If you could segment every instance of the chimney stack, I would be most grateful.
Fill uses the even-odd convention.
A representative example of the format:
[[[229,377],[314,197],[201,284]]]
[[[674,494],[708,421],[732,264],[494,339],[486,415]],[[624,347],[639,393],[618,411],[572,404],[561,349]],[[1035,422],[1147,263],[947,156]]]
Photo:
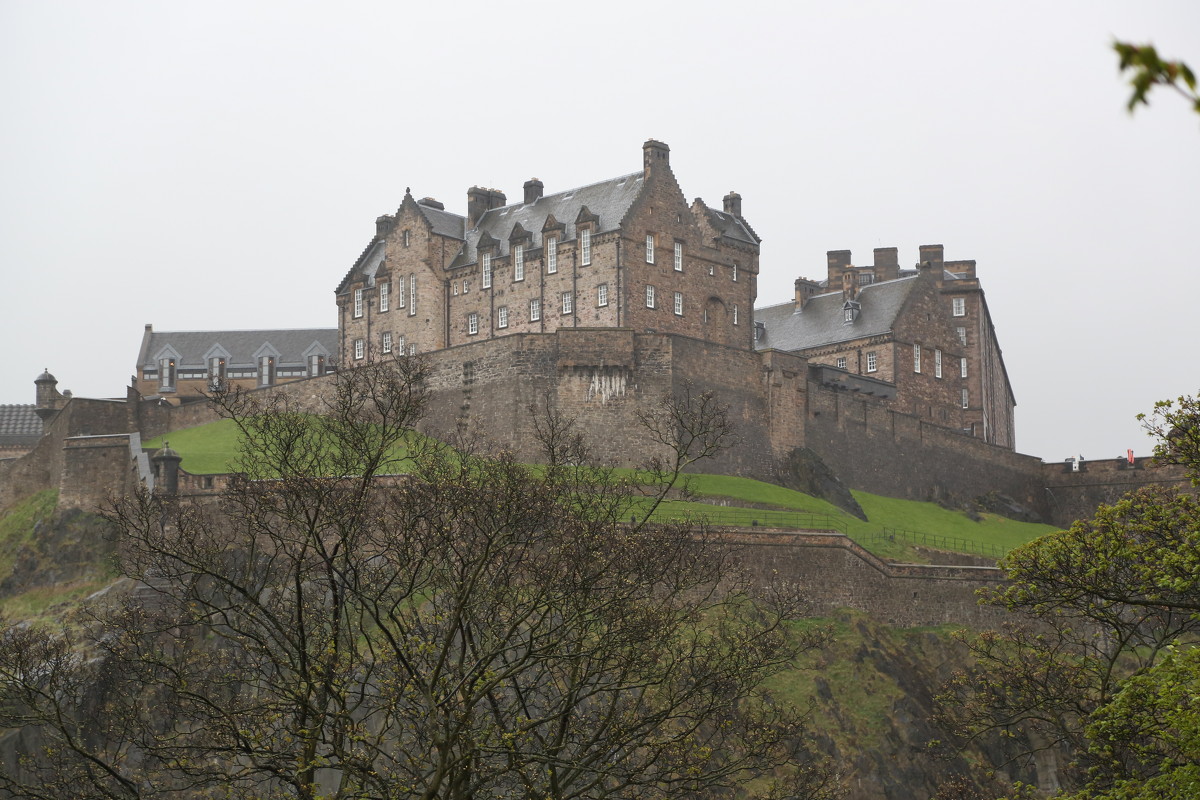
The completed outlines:
[[[381,239],[391,232],[394,225],[395,219],[392,215],[382,215],[376,219],[376,236]]]
[[[475,228],[483,215],[489,210],[506,205],[506,197],[504,193],[494,189],[489,189],[475,186],[468,189],[468,229]]]
[[[523,187],[524,191],[524,204],[530,204],[535,202],[543,196],[544,185],[537,177],[525,182]]]
[[[666,144],[650,138],[643,144],[644,160],[644,177],[649,180],[654,169],[659,168],[665,171],[669,171],[669,148]]]
[[[874,248],[874,262],[875,280],[880,281],[894,280],[899,277],[898,252],[897,248]]]
[[[725,213],[730,214],[739,218],[742,216],[741,201],[741,195],[735,191],[731,191],[723,199],[723,209]]]
[[[851,265],[851,250],[839,250],[837,251],[827,251],[827,285],[829,290],[832,291],[841,283],[843,270]]]
[[[796,279],[795,284],[795,304],[797,310],[802,310],[810,299],[820,291],[820,286],[819,282],[802,277]]]

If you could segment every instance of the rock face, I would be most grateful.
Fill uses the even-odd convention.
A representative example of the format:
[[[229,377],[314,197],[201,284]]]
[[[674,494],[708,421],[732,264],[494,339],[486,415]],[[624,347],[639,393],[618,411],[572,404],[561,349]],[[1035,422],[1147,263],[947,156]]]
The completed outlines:
[[[779,482],[783,485],[801,492],[823,499],[863,520],[868,518],[849,490],[829,467],[824,462],[816,452],[806,447],[793,449],[780,467]]]

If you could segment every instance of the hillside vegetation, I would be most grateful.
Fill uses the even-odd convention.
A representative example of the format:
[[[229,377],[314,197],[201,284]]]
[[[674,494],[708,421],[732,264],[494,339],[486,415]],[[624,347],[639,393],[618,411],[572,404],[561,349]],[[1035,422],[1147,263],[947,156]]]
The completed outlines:
[[[1057,529],[1053,526],[1015,521],[990,513],[968,513],[931,503],[891,498],[858,491],[852,493],[869,518],[864,522],[824,500],[781,486],[747,478],[710,474],[697,474],[688,476],[689,499],[668,500],[656,514],[663,519],[699,515],[718,525],[829,529],[842,532],[880,557],[896,560],[922,562],[930,559],[912,543],[915,536],[893,535],[893,531],[911,532],[928,541],[932,547],[943,550],[997,555]],[[232,420],[223,420],[159,436],[144,443],[146,448],[160,448],[166,442],[183,457],[182,468],[193,474],[217,474],[231,471],[239,455],[239,432]]]

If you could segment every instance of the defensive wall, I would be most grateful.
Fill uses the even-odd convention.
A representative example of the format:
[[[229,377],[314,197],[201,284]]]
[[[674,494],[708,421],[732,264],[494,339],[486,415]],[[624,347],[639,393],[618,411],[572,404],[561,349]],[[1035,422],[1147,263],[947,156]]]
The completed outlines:
[[[424,427],[429,433],[474,438],[487,448],[508,450],[532,461],[540,454],[530,407],[549,405],[566,417],[575,418],[599,460],[620,465],[636,465],[661,452],[638,418],[669,393],[711,391],[728,407],[737,440],[702,469],[789,484],[790,478],[779,467],[797,447],[814,452],[848,488],[962,507],[981,496],[1000,493],[1062,526],[1137,486],[1163,483],[1183,485],[1181,470],[1153,467],[1143,458],[1130,467],[1113,461],[1088,462],[1076,473],[922,419],[890,409],[869,394],[823,384],[804,358],[780,351],[756,352],[677,335],[604,328],[512,335],[428,353],[430,404]],[[48,420],[42,441],[23,458],[0,461],[0,501],[4,504],[42,488],[58,487],[73,504],[93,506],[130,481],[128,462],[118,467],[99,451],[115,454],[130,443],[67,441],[75,437],[140,434],[143,439],[214,420],[215,412],[203,401],[176,405],[141,398],[131,390],[126,401],[71,398]],[[297,407],[316,409],[337,377],[325,375],[255,391],[275,392]]]

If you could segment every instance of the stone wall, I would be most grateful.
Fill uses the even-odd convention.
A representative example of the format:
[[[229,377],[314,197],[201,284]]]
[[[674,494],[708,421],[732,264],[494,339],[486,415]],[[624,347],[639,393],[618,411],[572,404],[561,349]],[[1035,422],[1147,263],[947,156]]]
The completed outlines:
[[[1187,487],[1188,483],[1182,467],[1171,465],[1157,466],[1152,458],[1143,457],[1130,464],[1123,458],[1082,462],[1079,471],[1072,471],[1070,465],[1063,462],[1048,463],[1043,466],[1042,477],[1049,507],[1053,518],[1057,523],[1065,526],[1078,519],[1091,518],[1098,505],[1116,503],[1125,493],[1147,486],[1166,486]]]

